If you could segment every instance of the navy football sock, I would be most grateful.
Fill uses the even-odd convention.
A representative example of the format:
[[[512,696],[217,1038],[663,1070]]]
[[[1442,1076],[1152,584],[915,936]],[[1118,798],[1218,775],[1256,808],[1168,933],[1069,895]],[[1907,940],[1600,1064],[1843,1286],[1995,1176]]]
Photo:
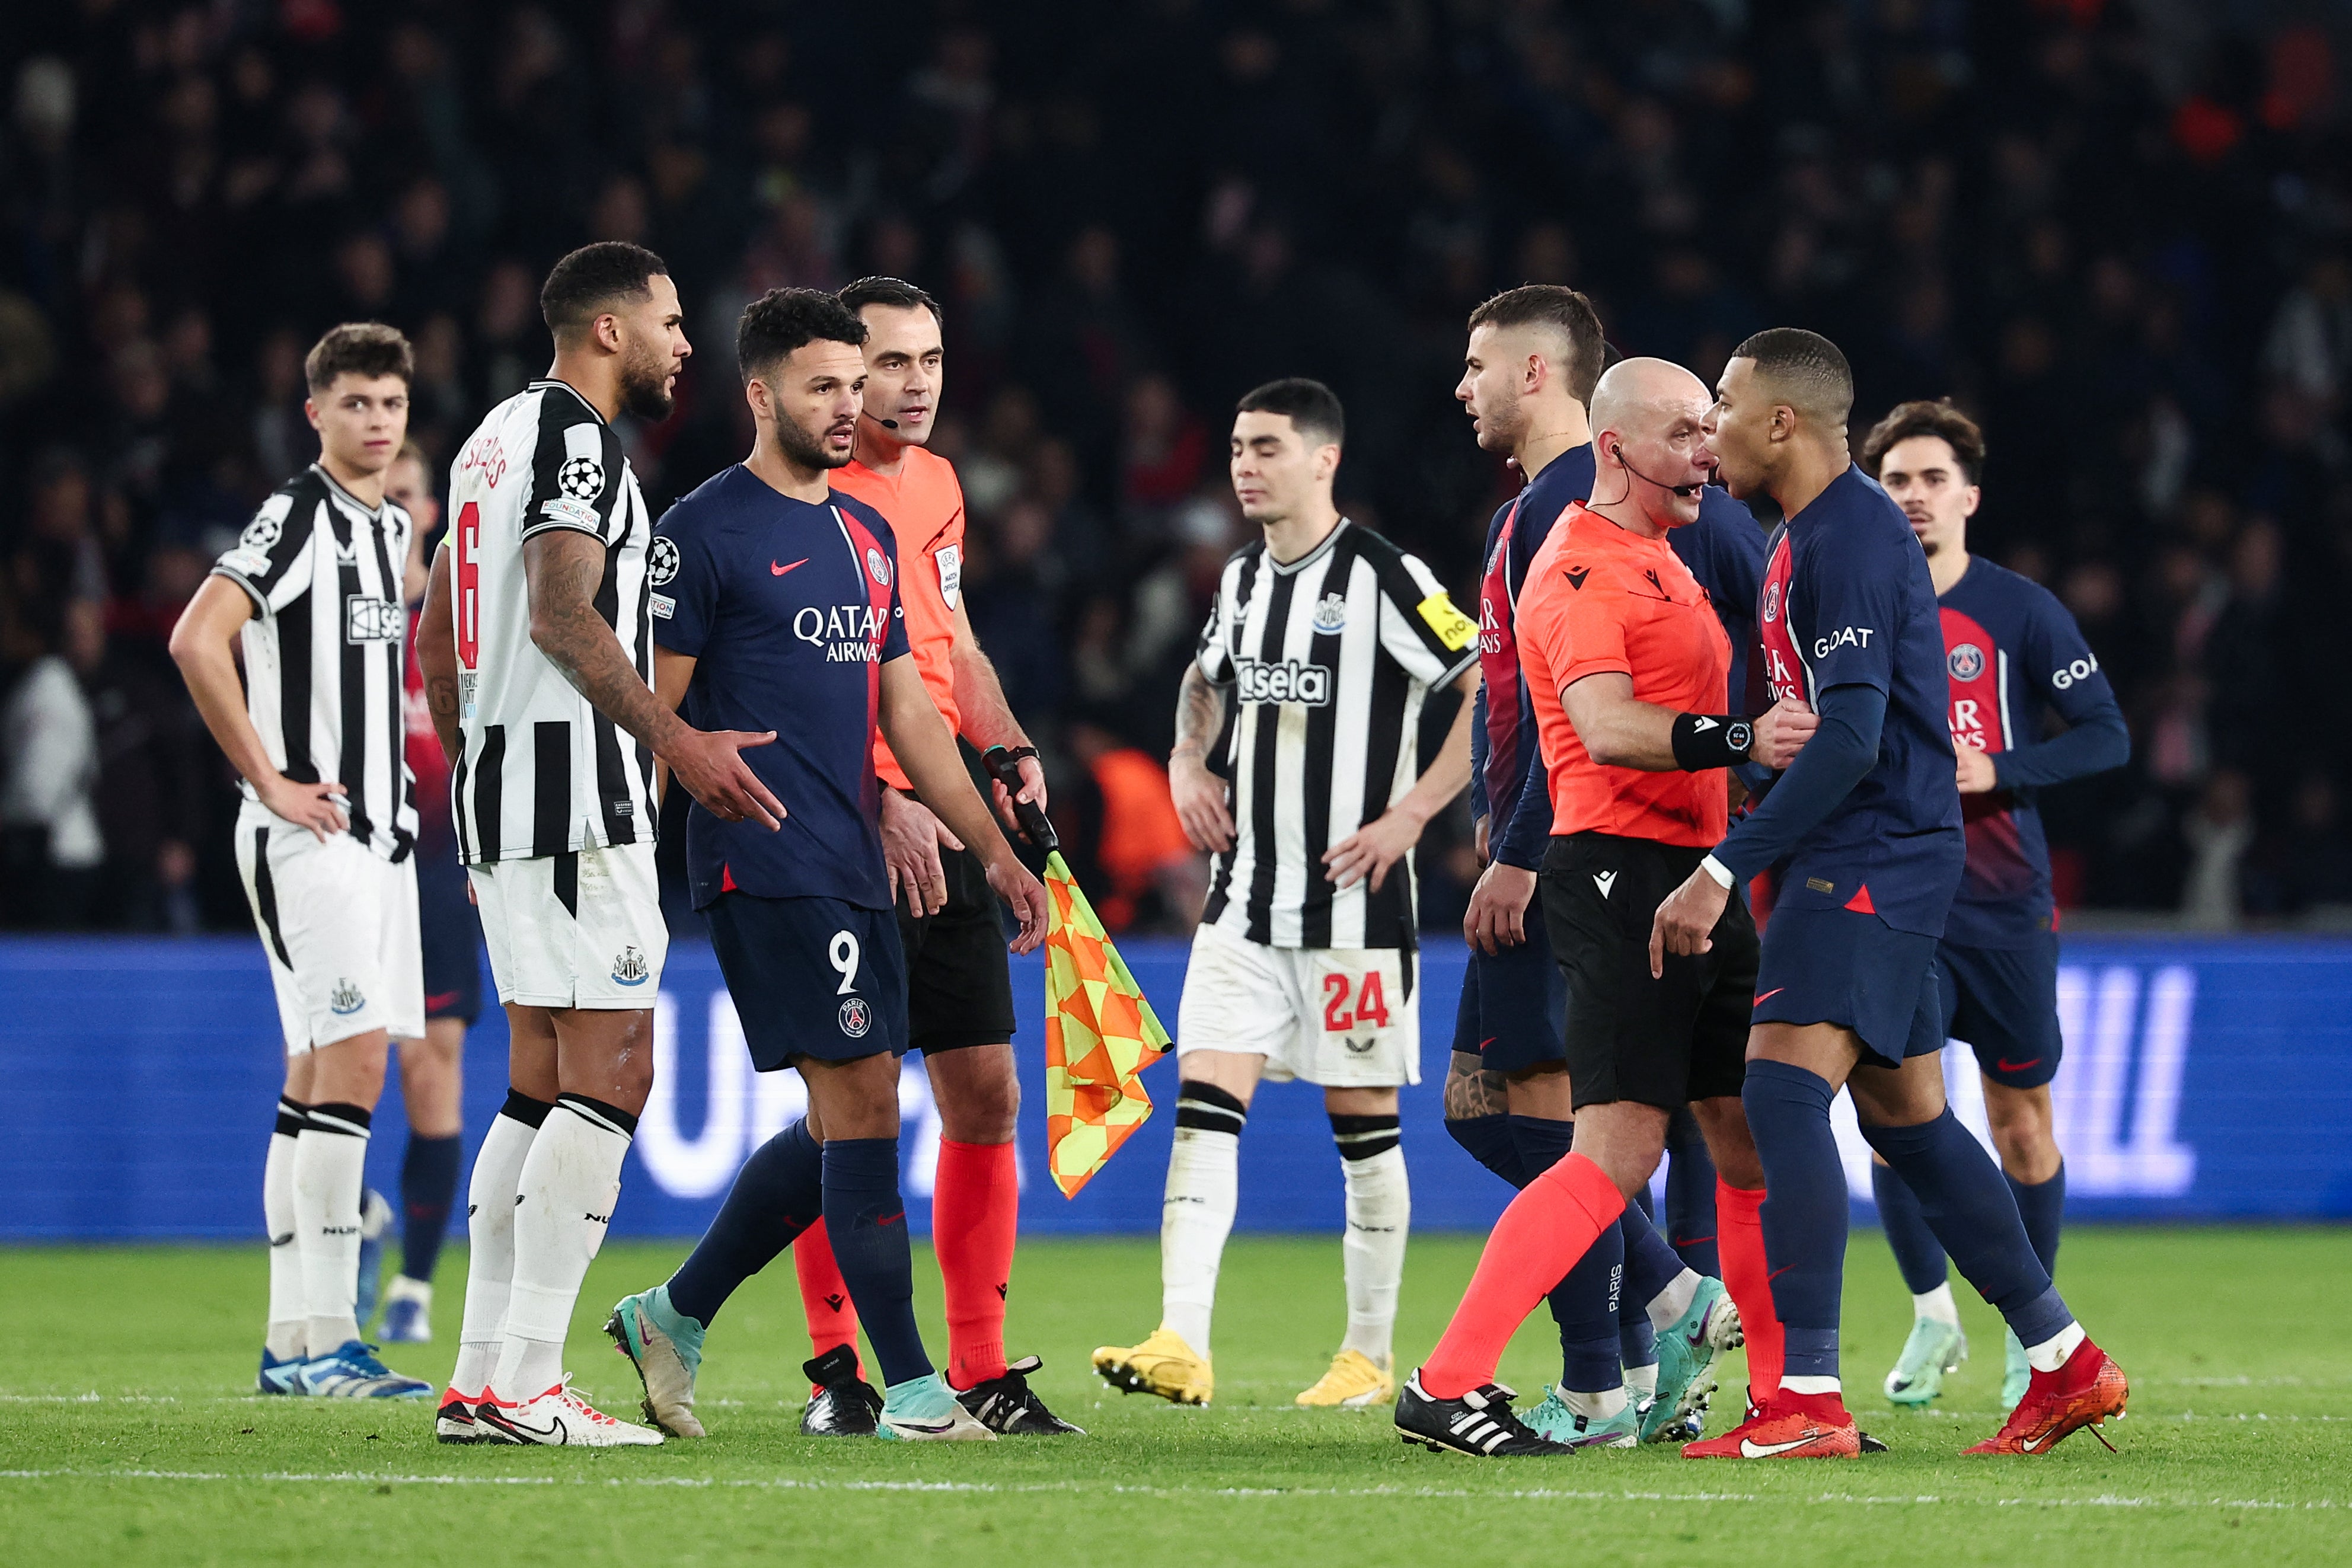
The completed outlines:
[[[1654,1224],[1656,1217],[1656,1204],[1650,1185],[1644,1184],[1638,1187],[1633,1197],[1632,1208],[1636,1211],[1645,1219]]]
[[[2022,1343],[2031,1348],[2053,1337],[2074,1321],[2039,1260],[1998,1166],[1948,1107],[1935,1121],[1906,1127],[1862,1126],[1864,1139],[1893,1166],[1917,1197],[1923,1217],[1963,1277],[2002,1314]]]
[[[1947,1257],[1922,1213],[1919,1201],[1903,1179],[1888,1166],[1874,1159],[1871,1166],[1874,1193],[1882,1228],[1907,1290],[1915,1296],[1928,1294],[1948,1282]]]
[[[2063,1163],[2051,1178],[2040,1184],[2022,1184],[2009,1176],[2010,1186],[2034,1251],[2045,1271],[2053,1277],[2061,1234],[2065,1195],[2065,1171]]]
[[[1840,1322],[1842,1279],[1849,1217],[1845,1179],[1829,1117],[1833,1092],[1826,1080],[1799,1066],[1767,1060],[1749,1061],[1741,1098],[1766,1177],[1767,1197],[1760,1208],[1774,1311],[1785,1332],[1783,1378],[1839,1376],[1837,1337]]]
[[[898,1186],[898,1140],[894,1138],[830,1139],[823,1149],[823,1209],[835,1256],[887,1387],[930,1375],[935,1370],[923,1347],[911,1306],[911,1255],[904,1203]]]
[[[1648,1219],[1629,1207],[1620,1220],[1625,1267],[1623,1299],[1625,1310],[1630,1315],[1644,1315],[1647,1304],[1683,1274],[1686,1265]]]
[[[1720,1279],[1721,1270],[1716,1235],[1715,1189],[1718,1176],[1702,1131],[1693,1113],[1686,1106],[1675,1112],[1669,1122],[1666,1139],[1669,1160],[1665,1187],[1665,1223],[1663,1228],[1668,1241],[1686,1265],[1702,1275]]]
[[[1658,1361],[1655,1331],[1647,1315],[1633,1303],[1628,1291],[1622,1299],[1619,1318],[1619,1359],[1624,1368],[1636,1368],[1655,1365]]]
[[[1605,1229],[1552,1293],[1554,1316],[1559,1324],[1562,1348],[1562,1390],[1596,1394],[1622,1386],[1620,1324],[1623,1267],[1622,1230],[1614,1225]]]
[[[401,1174],[403,1217],[403,1276],[426,1283],[432,1280],[447,1228],[462,1161],[461,1137],[425,1138],[412,1133],[407,1142]]]
[[[721,1306],[744,1280],[760,1271],[820,1217],[823,1204],[823,1155],[804,1119],[793,1123],[754,1151],[738,1173],[720,1210],[695,1249],[668,1281],[669,1301],[676,1310],[708,1328]]]
[[[1513,1114],[1507,1117],[1510,1134],[1527,1179],[1531,1182],[1569,1153],[1573,1143],[1574,1121]]]
[[[1449,1118],[1444,1123],[1447,1132],[1462,1148],[1516,1189],[1525,1186],[1528,1178],[1510,1133],[1510,1118],[1502,1113],[1469,1118]]]

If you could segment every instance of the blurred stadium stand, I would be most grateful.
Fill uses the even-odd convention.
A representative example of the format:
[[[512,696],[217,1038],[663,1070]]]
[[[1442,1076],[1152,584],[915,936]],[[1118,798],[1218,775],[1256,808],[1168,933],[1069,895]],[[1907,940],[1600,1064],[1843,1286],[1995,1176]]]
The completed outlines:
[[[501,0],[58,0],[12,7],[0,49],[0,914],[17,925],[185,932],[247,925],[228,852],[229,779],[161,653],[171,620],[257,500],[313,452],[299,410],[301,350],[335,319],[389,319],[419,344],[415,434],[436,457],[548,357],[534,290],[552,257],[592,237],[645,241],[670,259],[700,349],[672,419],[628,436],[656,507],[742,453],[748,434],[728,352],[740,305],[764,287],[898,273],[946,299],[952,374],[938,445],[960,464],[974,516],[967,578],[973,618],[1020,712],[1052,744],[1058,796],[1116,829],[1122,896],[1142,927],[1174,928],[1196,874],[1152,860],[1130,765],[1165,753],[1176,677],[1237,524],[1214,455],[1232,398],[1264,376],[1311,372],[1340,389],[1354,429],[1342,499],[1465,587],[1503,474],[1476,450],[1450,396],[1467,309],[1499,286],[1547,279],[1591,290],[1619,345],[1714,372],[1744,332],[1783,321],[1827,330],[1858,367],[1864,423],[1899,398],[1951,394],[1984,418],[1993,450],[1976,545],[2062,593],[2116,681],[2136,730],[2136,764],[2047,802],[2064,902],[2205,925],[2330,921],[2352,904],[2352,814],[2340,796],[2352,717],[2335,644],[2352,576],[2352,113],[2342,7],[2241,0],[1454,0],[936,4],[917,25],[773,0],[511,5]],[[1424,850],[1432,926],[1457,914],[1467,858],[1458,823]]]

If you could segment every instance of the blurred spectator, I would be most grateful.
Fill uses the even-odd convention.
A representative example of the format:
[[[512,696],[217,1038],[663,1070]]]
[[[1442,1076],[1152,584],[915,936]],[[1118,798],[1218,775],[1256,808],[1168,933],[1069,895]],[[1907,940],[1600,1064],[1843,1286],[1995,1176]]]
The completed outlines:
[[[2162,6],[1989,0],[1973,6],[1664,0],[1615,12],[1553,4],[1109,7],[1071,17],[1020,0],[921,16],[856,82],[830,68],[835,26],[814,12],[623,1],[391,8],[96,0],[25,8],[0,57],[0,682],[13,694],[62,650],[68,605],[104,602],[102,672],[138,656],[190,574],[316,446],[302,413],[301,352],[338,318],[379,316],[417,343],[413,433],[441,465],[480,413],[546,367],[537,287],[554,257],[588,236],[639,238],[669,259],[698,349],[663,428],[623,430],[656,508],[743,453],[750,434],[730,350],[741,304],[777,284],[830,287],[867,268],[910,274],[945,300],[954,391],[936,434],[968,497],[971,611],[1033,734],[1086,722],[1152,753],[1234,527],[1216,455],[1234,397],[1274,374],[1320,376],[1349,405],[1341,497],[1467,596],[1486,517],[1507,484],[1450,401],[1466,308],[1497,288],[1535,279],[1588,289],[1623,350],[1673,356],[1709,378],[1744,331],[1777,319],[1829,332],[1854,362],[1861,427],[1896,397],[1955,395],[1990,432],[1990,500],[1973,542],[2065,597],[2137,725],[2137,764],[2045,801],[2057,855],[2092,900],[2179,904],[2177,845],[2237,810],[2256,829],[2244,899],[2265,918],[2325,902],[2274,870],[2338,841],[2301,774],[2352,771],[2352,728],[2331,721],[2281,746],[2298,677],[2334,657],[2327,630],[2352,581],[2352,113],[2334,66],[2352,41],[2343,7],[2235,6],[2179,28]],[[196,817],[226,799],[208,757]],[[1430,912],[1449,883],[1433,846]]]
[[[1208,858],[1192,848],[1171,800],[1167,771],[1157,757],[1122,742],[1110,730],[1081,721],[1069,726],[1066,738],[1070,755],[1086,771],[1086,786],[1070,803],[1069,816],[1081,821],[1097,876],[1095,904],[1107,929],[1116,934],[1139,928],[1161,931],[1189,930],[1208,892]]]
[[[2197,803],[2182,821],[2181,830],[2189,855],[2180,908],[2182,924],[2191,929],[2218,931],[2236,928],[2243,910],[2240,870],[2254,837],[2249,779],[2239,772],[2222,768],[2210,777]]]
[[[11,689],[0,712],[0,737],[7,761],[0,785],[0,824],[12,923],[69,929],[81,926],[98,891],[106,850],[94,801],[100,762],[93,713],[78,677],[77,665],[94,664],[103,638],[101,611],[96,601],[79,600],[67,606],[41,651]]]

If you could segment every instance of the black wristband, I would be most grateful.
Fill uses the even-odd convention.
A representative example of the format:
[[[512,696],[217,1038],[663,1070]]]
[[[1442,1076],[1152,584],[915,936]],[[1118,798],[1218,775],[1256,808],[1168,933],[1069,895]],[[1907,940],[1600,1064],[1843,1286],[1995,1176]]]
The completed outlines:
[[[1686,772],[1729,768],[1747,763],[1753,738],[1752,727],[1748,719],[1724,715],[1712,716],[1683,712],[1675,718],[1672,727],[1672,747],[1678,768]]]

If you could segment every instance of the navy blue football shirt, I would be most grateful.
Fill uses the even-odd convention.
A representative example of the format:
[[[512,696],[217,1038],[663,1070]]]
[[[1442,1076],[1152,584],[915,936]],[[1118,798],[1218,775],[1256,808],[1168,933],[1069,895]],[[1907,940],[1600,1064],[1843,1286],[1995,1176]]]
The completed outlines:
[[[1949,729],[1956,745],[1970,745],[1992,757],[2000,789],[1963,798],[1967,849],[1966,871],[1944,936],[1964,946],[2006,948],[2029,946],[2054,927],[2049,852],[2036,800],[2036,789],[2121,765],[2129,756],[2129,732],[2110,685],[2072,616],[2047,589],[1979,556],[1938,601],[1949,689]],[[2045,712],[2054,709],[2068,727],[2063,736],[2043,739]]]
[[[895,539],[887,521],[866,503],[835,491],[823,506],[788,498],[739,463],[676,503],[658,523],[650,553],[654,634],[658,646],[698,660],[682,707],[688,723],[708,730],[776,731],[777,740],[740,754],[789,812],[780,830],[720,821],[696,801],[688,817],[688,871],[693,903],[700,909],[729,890],[769,897],[824,896],[874,910],[891,906],[877,828],[878,788],[871,759],[882,664],[910,653],[898,600]]]
[[[1758,614],[1761,659],[1769,695],[1818,705],[1819,694],[1839,685],[1866,685],[1885,695],[1886,709],[1874,765],[1843,800],[1796,842],[1775,900],[1779,907],[1842,907],[1875,914],[1895,929],[1941,936],[1966,857],[1953,742],[1946,721],[1949,691],[1941,621],[1926,558],[1902,510],[1858,467],[1850,466],[1817,497],[1776,530],[1769,541]],[[1726,839],[1728,847],[1742,838],[1742,823]]]

